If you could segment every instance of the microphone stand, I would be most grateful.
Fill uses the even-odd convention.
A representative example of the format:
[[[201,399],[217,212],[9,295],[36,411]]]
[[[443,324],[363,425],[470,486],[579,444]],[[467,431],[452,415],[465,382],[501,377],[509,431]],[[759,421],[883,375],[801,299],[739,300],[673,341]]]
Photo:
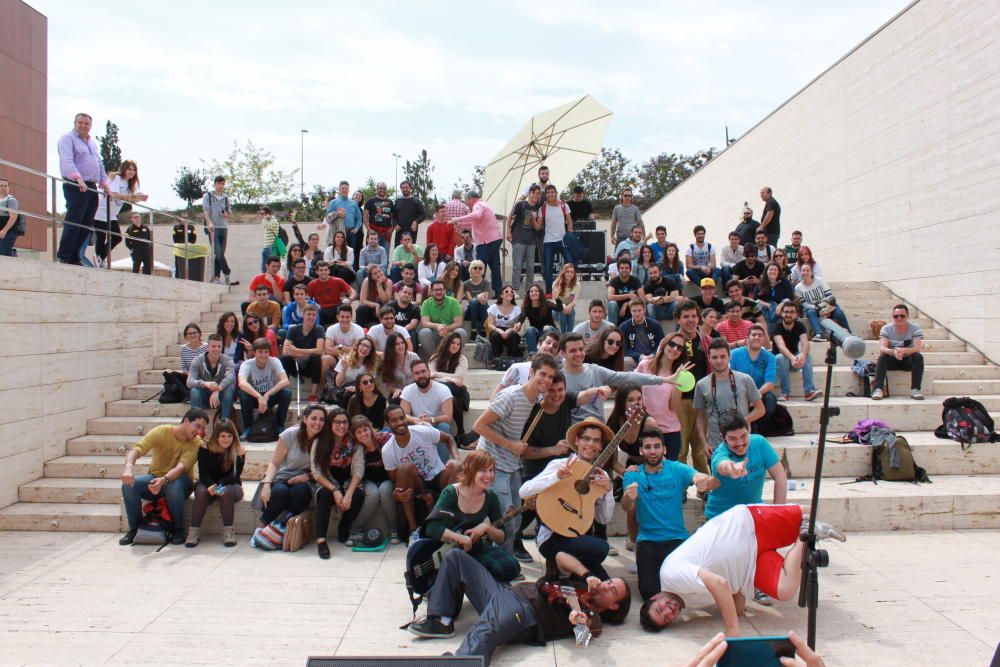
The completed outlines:
[[[807,645],[815,651],[816,645],[816,627],[819,589],[818,582],[818,568],[829,566],[829,553],[824,549],[817,549],[816,524],[826,440],[830,418],[840,414],[840,407],[830,407],[833,373],[837,360],[837,343],[831,334],[825,361],[827,370],[823,403],[820,416],[820,426],[817,447],[814,480],[808,524],[806,530],[800,534],[800,539],[805,545],[801,566],[802,572],[799,593],[798,605],[807,609]]]

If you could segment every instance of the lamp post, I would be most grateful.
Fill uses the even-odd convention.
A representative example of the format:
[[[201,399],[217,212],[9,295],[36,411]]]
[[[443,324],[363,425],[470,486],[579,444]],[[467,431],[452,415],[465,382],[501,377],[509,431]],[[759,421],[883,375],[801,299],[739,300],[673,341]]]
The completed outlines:
[[[301,141],[300,154],[300,166],[301,188],[300,198],[304,201],[305,200],[304,187],[304,135],[309,132],[307,129],[301,129],[300,132]]]
[[[394,189],[398,190],[399,186],[398,173],[398,161],[401,156],[402,155],[395,153],[392,154],[395,159],[394,185]]]

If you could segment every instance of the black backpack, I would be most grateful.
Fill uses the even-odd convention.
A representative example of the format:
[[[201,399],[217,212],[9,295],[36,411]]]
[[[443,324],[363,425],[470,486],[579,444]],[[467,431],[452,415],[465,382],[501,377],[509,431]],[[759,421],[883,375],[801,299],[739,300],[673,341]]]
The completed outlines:
[[[931,482],[925,469],[917,465],[913,457],[912,449],[907,440],[901,436],[897,436],[891,445],[884,444],[871,447],[871,474],[859,478],[855,481],[871,481],[876,483],[880,480],[889,481],[903,481],[915,483]]]
[[[280,432],[275,410],[271,409],[264,413],[258,414],[251,425],[248,441],[257,443],[266,442],[272,442],[277,440]]]
[[[163,374],[164,379],[163,388],[159,396],[159,403],[164,404],[174,404],[184,402],[188,397],[189,393],[183,375],[175,371],[164,371]]]
[[[958,441],[964,450],[975,442],[1000,442],[1000,437],[995,431],[995,422],[981,403],[969,397],[950,397],[943,402],[942,423],[934,432],[936,437],[944,439],[952,439]]]
[[[758,433],[766,437],[773,437],[790,436],[795,435],[793,419],[785,406],[778,404],[770,416],[759,420]]]

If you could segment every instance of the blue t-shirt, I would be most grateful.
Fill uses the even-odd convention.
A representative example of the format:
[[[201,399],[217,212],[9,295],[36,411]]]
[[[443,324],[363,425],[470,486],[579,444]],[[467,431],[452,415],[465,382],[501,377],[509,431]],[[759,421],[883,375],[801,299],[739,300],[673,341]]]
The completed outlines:
[[[636,518],[639,526],[638,541],[662,541],[686,539],[689,535],[684,523],[683,514],[683,500],[696,472],[694,468],[674,461],[664,460],[662,468],[659,473],[647,474],[644,463],[637,471],[625,473],[623,480],[623,489],[634,483],[638,483],[638,496],[636,508]]]
[[[738,504],[758,504],[762,502],[762,493],[768,469],[779,462],[779,458],[772,446],[763,436],[755,434],[750,436],[747,454],[742,457],[736,456],[731,453],[725,443],[720,444],[714,451],[711,462],[711,474],[719,480],[721,486],[709,494],[705,509],[705,515],[708,520]],[[739,480],[717,474],[719,463],[727,460],[737,463],[747,459],[747,475]]]
[[[758,389],[768,382],[777,384],[776,369],[776,360],[773,353],[762,348],[759,352],[756,361],[751,360],[747,347],[741,347],[732,351],[730,363],[730,369],[750,375]]]

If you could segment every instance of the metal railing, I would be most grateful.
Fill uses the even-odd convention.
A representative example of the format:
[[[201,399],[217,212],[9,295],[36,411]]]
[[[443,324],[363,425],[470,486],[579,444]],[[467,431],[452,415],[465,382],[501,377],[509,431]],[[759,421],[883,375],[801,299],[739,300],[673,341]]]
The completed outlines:
[[[57,261],[57,253],[59,242],[58,227],[68,225],[87,229],[89,231],[107,234],[109,238],[106,268],[111,269],[111,258],[112,250],[110,241],[112,237],[120,238],[123,243],[126,239],[150,244],[150,272],[153,273],[154,257],[151,249],[157,245],[169,248],[173,257],[179,246],[183,247],[185,278],[190,280],[190,246],[195,245],[188,243],[188,224],[193,228],[197,225],[191,218],[184,218],[138,202],[128,202],[133,208],[138,207],[148,212],[149,240],[115,231],[111,228],[111,196],[105,196],[105,210],[108,226],[104,228],[93,227],[70,221],[57,218],[57,183],[66,183],[78,188],[78,183],[13,162],[0,158],[0,164],[28,174],[44,178],[49,182],[51,215],[44,215],[26,212],[23,208],[15,211],[4,206],[0,206],[0,212],[23,215],[27,218],[41,221],[50,227],[50,243],[53,262]],[[183,242],[179,244],[159,242],[155,240],[154,226],[155,215],[175,221],[183,225]],[[210,268],[214,262],[214,240],[210,233],[208,247],[209,251],[206,261]],[[100,189],[87,187],[86,191],[102,194]]]

